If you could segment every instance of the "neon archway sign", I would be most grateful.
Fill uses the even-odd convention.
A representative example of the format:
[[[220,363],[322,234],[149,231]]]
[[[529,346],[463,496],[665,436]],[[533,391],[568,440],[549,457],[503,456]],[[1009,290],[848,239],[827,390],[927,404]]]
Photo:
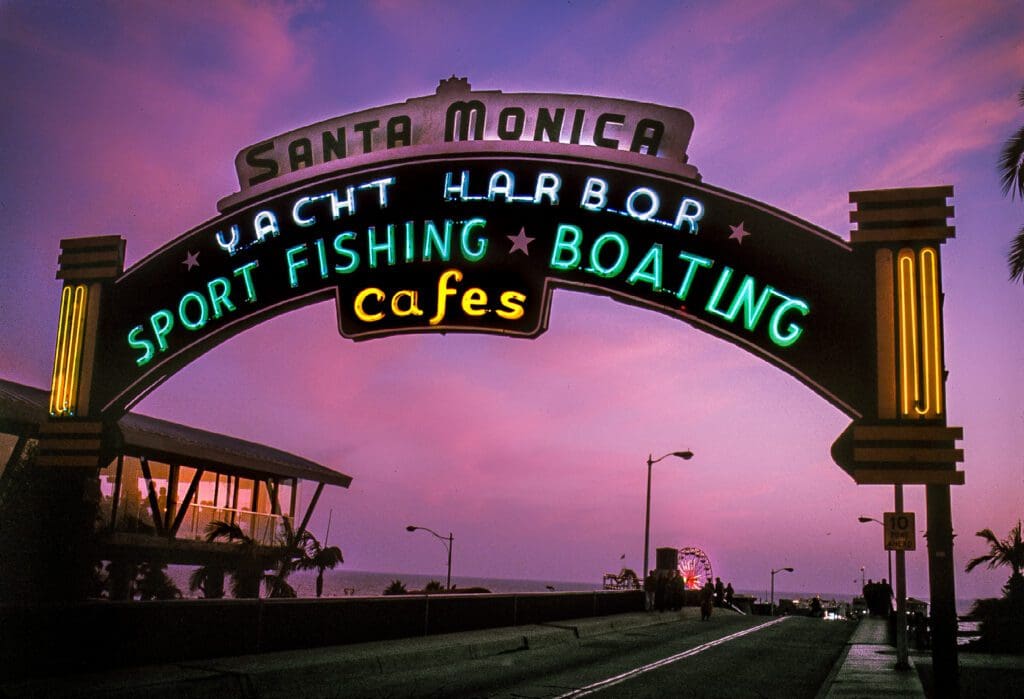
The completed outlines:
[[[65,282],[50,414],[110,421],[195,358],[249,327],[303,305],[334,299],[340,335],[357,341],[415,332],[480,332],[532,338],[544,333],[555,288],[599,294],[665,314],[733,343],[789,373],[855,420],[833,448],[833,457],[860,482],[958,482],[958,431],[946,427],[939,246],[953,231],[946,224],[951,187],[853,193],[855,230],[849,241],[772,207],[702,182],[686,153],[694,122],[685,110],[600,97],[472,91],[464,78],[442,81],[436,94],[312,124],[247,147],[236,158],[240,191],[219,202],[220,215],[174,240],[124,271],[122,238],[64,240],[59,275]]]
[[[235,158],[241,190],[218,203],[221,214],[124,270],[124,240],[115,236],[63,240],[58,278],[64,279],[48,423],[42,426],[37,461],[40,466],[97,468],[104,460],[116,420],[135,402],[196,357],[257,323],[306,304],[334,298],[341,335],[358,341],[411,332],[483,332],[530,338],[545,332],[554,288],[601,294],[677,318],[747,350],[786,371],[854,419],[832,447],[832,456],[859,484],[925,484],[928,507],[928,546],[936,668],[955,666],[956,620],[949,485],[963,483],[960,428],[946,426],[940,245],[953,235],[952,186],[854,192],[850,242],[767,205],[703,183],[686,155],[694,121],[685,110],[600,97],[475,91],[455,77],[441,82],[436,94],[316,123],[247,147]]]

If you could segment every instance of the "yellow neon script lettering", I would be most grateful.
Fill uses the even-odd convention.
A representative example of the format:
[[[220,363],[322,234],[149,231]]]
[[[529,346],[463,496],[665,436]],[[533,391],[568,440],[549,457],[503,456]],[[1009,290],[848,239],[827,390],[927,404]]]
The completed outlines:
[[[372,296],[379,302],[384,300],[386,295],[382,290],[371,287],[360,292],[356,297],[354,303],[354,312],[359,319],[365,322],[374,322],[382,319],[386,316],[383,312],[379,312],[371,314],[364,311],[363,306],[368,296]]]

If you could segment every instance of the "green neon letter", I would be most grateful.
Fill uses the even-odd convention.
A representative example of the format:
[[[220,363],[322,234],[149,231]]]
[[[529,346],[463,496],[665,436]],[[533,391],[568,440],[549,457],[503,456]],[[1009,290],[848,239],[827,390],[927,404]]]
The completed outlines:
[[[685,301],[697,271],[698,267],[709,268],[713,266],[713,261],[709,259],[684,252],[679,252],[679,259],[689,263],[683,280],[676,294],[676,298],[681,301]]]
[[[303,252],[308,248],[304,243],[286,250],[286,258],[288,270],[290,287],[297,288],[299,284],[296,272],[299,269],[308,265],[308,260],[303,258],[295,259],[298,254]]]
[[[258,267],[258,261],[254,260],[238,268],[233,271],[233,276],[237,277],[242,275],[246,288],[247,297],[246,301],[252,303],[256,301],[256,294],[251,274],[252,270]]]
[[[628,255],[628,244],[624,236],[616,232],[606,232],[596,239],[591,249],[590,256],[590,265],[587,270],[603,278],[608,278],[616,276],[624,269]],[[618,246],[618,256],[614,264],[609,267],[603,266],[600,261],[600,253],[606,244],[614,241]]]
[[[483,228],[486,224],[486,220],[481,218],[474,218],[464,223],[461,230],[460,243],[462,254],[467,261],[476,262],[480,260],[485,256],[489,242],[485,236],[479,235],[475,240],[476,245],[474,250],[470,250],[470,235],[474,228]]]
[[[627,279],[628,284],[635,284],[640,281],[647,282],[651,287],[653,291],[661,291],[662,287],[663,271],[663,265],[662,244],[654,244],[648,252]],[[652,268],[648,271],[648,267]]]
[[[138,335],[144,331],[144,326],[139,325],[132,328],[127,337],[129,346],[135,349],[140,349],[144,350],[144,354],[136,359],[137,366],[143,366],[149,362],[153,357],[155,353],[153,344],[149,341],[145,339],[138,339]]]
[[[802,336],[803,328],[793,323],[789,323],[784,334],[779,329],[784,314],[791,310],[799,312],[803,316],[809,315],[810,310],[808,304],[800,299],[789,297],[773,290],[774,294],[784,299],[783,303],[779,305],[773,313],[769,325],[769,338],[780,347],[787,347],[795,343]]]
[[[196,292],[192,291],[187,293],[181,298],[178,308],[178,315],[184,327],[192,331],[200,329],[207,323],[209,315],[207,302],[204,296]],[[199,305],[199,315],[198,319],[194,321],[189,319],[186,312],[188,301],[192,301]]]
[[[229,296],[231,288],[229,280],[220,276],[208,282],[207,287],[210,296],[212,313],[214,318],[220,318],[223,314],[222,307],[228,311],[236,311],[235,307],[230,300]]]
[[[174,317],[172,313],[164,308],[151,315],[150,324],[153,330],[160,351],[166,351],[168,347],[166,337],[174,327]]]
[[[358,252],[345,248],[343,244],[347,241],[356,239],[356,233],[352,232],[344,232],[336,236],[333,243],[333,247],[336,253],[348,259],[347,265],[334,265],[334,271],[338,274],[347,274],[354,271],[359,267],[360,259]]]
[[[549,266],[554,269],[565,270],[575,269],[579,266],[581,258],[580,245],[582,241],[582,229],[568,224],[560,224],[557,230],[556,237]],[[562,255],[563,251],[569,251],[569,259],[565,260]],[[567,236],[572,236],[568,241]]]
[[[386,240],[381,243],[376,243],[376,229],[373,225],[367,228],[368,240],[368,249],[369,265],[371,269],[378,268],[377,258],[378,252],[387,252],[387,265],[392,267],[395,263],[394,228],[393,224],[387,224],[385,229],[386,231]]]
[[[436,250],[440,256],[441,261],[446,262],[450,261],[452,222],[446,219],[443,224],[443,238],[433,221],[428,220],[424,222],[423,261],[432,261],[432,250]]]

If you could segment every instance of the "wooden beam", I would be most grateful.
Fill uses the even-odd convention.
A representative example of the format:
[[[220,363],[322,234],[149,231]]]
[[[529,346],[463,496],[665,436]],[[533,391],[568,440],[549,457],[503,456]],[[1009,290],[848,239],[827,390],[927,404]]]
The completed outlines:
[[[148,497],[155,528],[158,535],[164,535],[163,519],[160,513],[160,509],[156,492],[148,460],[145,456],[139,457],[141,468],[147,487]]]
[[[111,517],[109,530],[113,531],[116,526],[122,482],[124,453],[119,453],[117,457],[117,463],[115,479],[115,483],[111,506]]]
[[[169,531],[169,536],[175,538],[180,527],[187,512],[190,503],[193,498],[200,483],[203,474],[203,470],[197,468],[194,476],[188,488],[185,496],[179,507],[174,520]]]
[[[165,530],[169,532],[170,526],[172,520],[171,513],[175,511],[177,500],[177,491],[179,471],[179,464],[169,464],[169,468],[167,492],[167,496],[164,508],[163,517]]]
[[[324,488],[325,483],[320,482],[318,485],[313,497],[300,525],[296,531],[298,536],[301,536],[304,531],[305,531],[312,513]]]

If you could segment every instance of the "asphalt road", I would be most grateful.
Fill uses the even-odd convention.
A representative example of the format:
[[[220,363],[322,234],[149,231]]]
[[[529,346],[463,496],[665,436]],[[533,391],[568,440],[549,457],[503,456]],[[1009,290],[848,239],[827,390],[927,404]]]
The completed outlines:
[[[589,696],[605,699],[618,697],[670,699],[696,697],[776,697],[794,699],[815,697],[841,654],[856,624],[798,617],[774,619],[718,613],[708,622],[689,620],[606,634],[570,644],[520,651],[474,661],[339,682],[338,696],[403,698],[440,697],[570,699]]]

